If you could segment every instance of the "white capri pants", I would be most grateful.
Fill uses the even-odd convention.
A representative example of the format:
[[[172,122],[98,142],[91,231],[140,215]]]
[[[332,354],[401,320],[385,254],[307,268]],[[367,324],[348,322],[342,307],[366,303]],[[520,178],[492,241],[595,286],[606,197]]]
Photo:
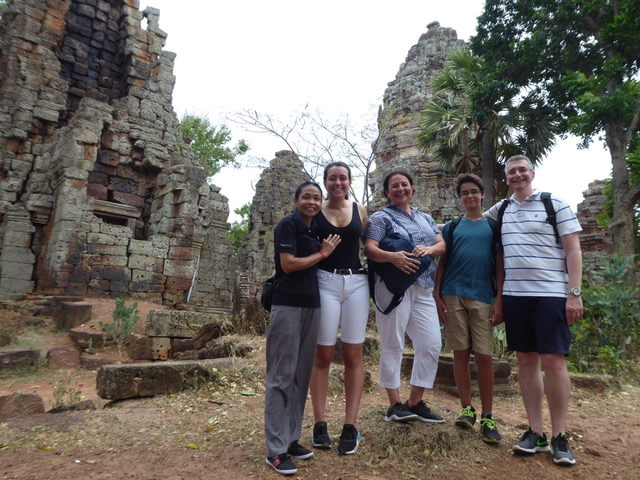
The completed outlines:
[[[369,310],[369,295],[368,276],[364,274],[348,274],[344,275],[325,271],[319,269],[317,274],[320,291],[321,306],[320,311],[320,325],[318,333],[318,345],[327,346],[332,346],[336,344],[338,329],[340,329],[342,342],[352,344],[360,344],[364,342]]]
[[[410,384],[417,387],[432,388],[435,380],[442,343],[440,327],[435,300],[432,295],[432,289],[426,289],[414,284],[405,292],[404,297],[400,304],[386,316],[376,310],[376,322],[380,340],[380,359],[379,384],[383,387],[389,389],[398,389],[401,384],[400,378],[402,357],[405,343],[405,331],[411,340],[415,352]],[[387,305],[393,296],[386,288],[383,282],[376,280],[375,291],[377,302],[382,305]]]

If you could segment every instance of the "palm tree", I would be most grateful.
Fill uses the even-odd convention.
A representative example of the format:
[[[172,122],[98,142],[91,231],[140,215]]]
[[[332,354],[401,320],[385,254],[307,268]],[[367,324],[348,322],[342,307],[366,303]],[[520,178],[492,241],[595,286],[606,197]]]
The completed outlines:
[[[467,49],[458,49],[452,52],[444,67],[432,80],[431,85],[434,96],[423,110],[421,125],[417,140],[421,148],[432,155],[435,160],[454,174],[470,172],[478,173],[487,187],[483,206],[487,208],[493,205],[496,194],[503,196],[506,192],[504,187],[502,165],[509,156],[519,153],[527,155],[535,164],[549,152],[554,143],[555,125],[552,112],[547,108],[538,92],[533,90],[516,104],[514,98],[495,95],[497,83],[484,76],[482,59]]]

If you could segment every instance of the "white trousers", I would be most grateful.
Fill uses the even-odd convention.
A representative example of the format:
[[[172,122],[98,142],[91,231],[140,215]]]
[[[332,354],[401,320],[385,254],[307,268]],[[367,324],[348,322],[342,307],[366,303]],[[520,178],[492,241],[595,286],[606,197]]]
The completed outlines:
[[[376,310],[376,320],[380,341],[380,360],[379,383],[383,388],[396,389],[401,385],[400,377],[402,357],[405,343],[405,332],[412,341],[414,352],[414,359],[410,383],[415,387],[432,388],[435,380],[442,343],[440,328],[435,300],[432,295],[432,289],[427,289],[413,284],[405,293],[403,300],[393,311],[386,315]],[[382,305],[388,304],[393,296],[386,288],[383,282],[376,282],[376,297]]]

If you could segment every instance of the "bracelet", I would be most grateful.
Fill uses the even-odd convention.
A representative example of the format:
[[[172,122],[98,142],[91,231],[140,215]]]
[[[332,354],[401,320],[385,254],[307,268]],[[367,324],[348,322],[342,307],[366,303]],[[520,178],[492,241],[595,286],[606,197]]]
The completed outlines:
[[[326,260],[327,258],[327,254],[322,250],[321,250],[317,253],[320,253],[322,257],[323,260]]]

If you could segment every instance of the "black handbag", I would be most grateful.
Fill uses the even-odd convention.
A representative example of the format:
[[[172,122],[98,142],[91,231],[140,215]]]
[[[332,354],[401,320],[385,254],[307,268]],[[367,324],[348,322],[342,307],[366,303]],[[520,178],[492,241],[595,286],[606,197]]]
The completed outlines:
[[[261,303],[264,308],[267,312],[271,311],[273,291],[276,285],[276,281],[275,276],[269,278],[264,282],[262,291],[261,296]]]
[[[379,311],[386,315],[399,305],[403,298],[405,291],[412,285],[423,272],[427,270],[432,261],[431,257],[413,257],[421,263],[416,271],[410,274],[405,273],[390,262],[379,263],[368,259],[368,268],[370,296]],[[406,231],[408,238],[394,232],[387,235],[379,242],[379,248],[383,250],[392,252],[401,251],[412,252],[415,246],[410,233],[390,215],[389,215],[394,222]],[[379,276],[384,283],[389,292],[394,295],[389,305],[383,310],[378,305],[375,298],[375,273]]]

